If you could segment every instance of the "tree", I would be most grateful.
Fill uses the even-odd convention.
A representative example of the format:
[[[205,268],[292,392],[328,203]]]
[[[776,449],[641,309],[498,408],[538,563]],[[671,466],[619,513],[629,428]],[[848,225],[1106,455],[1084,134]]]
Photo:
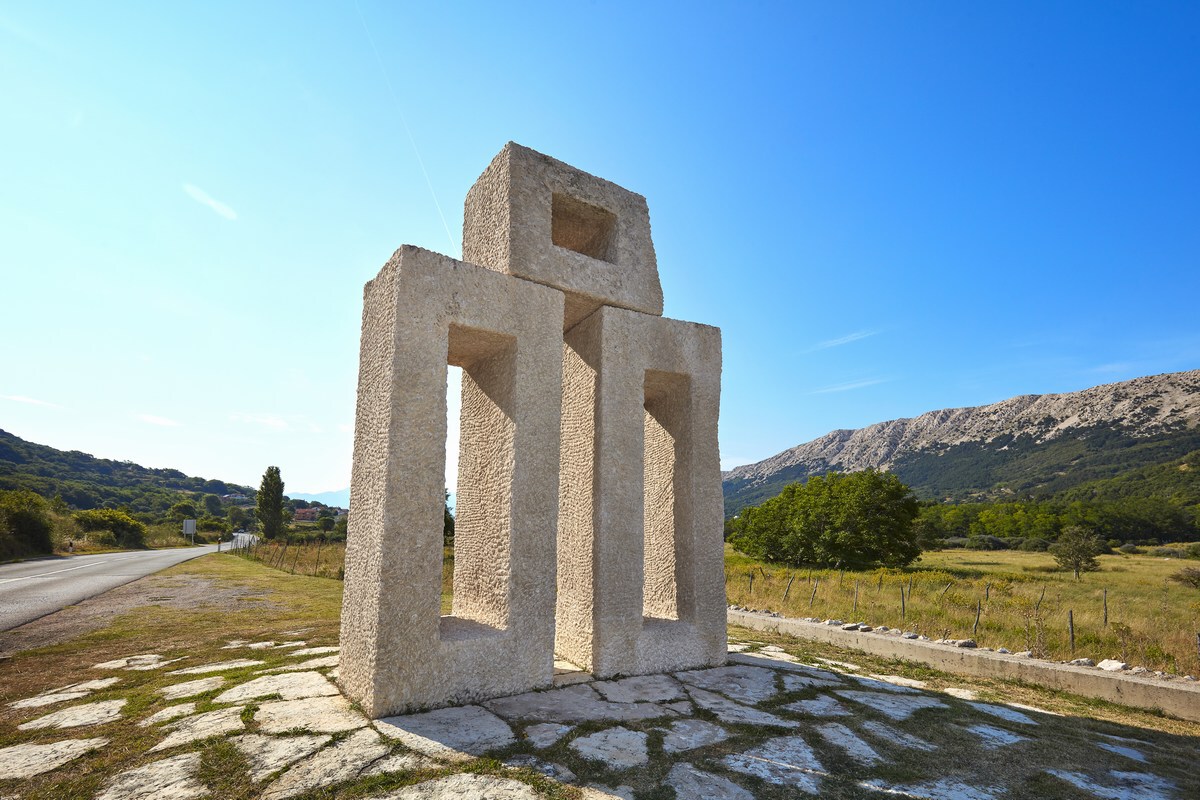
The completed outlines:
[[[201,501],[208,515],[214,517],[221,516],[223,509],[222,501],[216,494],[207,494],[202,497]]]
[[[335,524],[335,519],[331,516],[326,516],[322,517],[318,517],[318,524],[321,530],[325,532],[333,531],[332,530]]]
[[[196,518],[198,515],[195,506],[191,503],[184,501],[180,501],[171,506],[167,514],[169,519],[177,522],[186,519]]]
[[[99,531],[110,531],[119,547],[126,548],[145,548],[146,525],[121,511],[110,509],[95,509],[75,512],[73,518],[82,530],[90,532]]]
[[[239,530],[243,528],[248,520],[248,516],[244,510],[237,506],[230,506],[227,513],[227,519],[231,530]]]
[[[730,522],[730,541],[739,551],[764,560],[794,565],[807,564],[840,568],[862,568],[879,565],[902,566],[910,563],[921,554],[913,524],[919,510],[918,502],[910,489],[891,473],[867,470],[844,475],[836,473],[812,477],[804,484],[791,484],[778,496],[757,507],[743,509],[739,517]]]
[[[454,546],[455,524],[455,518],[449,508],[448,501],[450,492],[446,489],[444,501],[444,517],[443,540],[444,546]]]
[[[1099,536],[1079,526],[1072,526],[1063,530],[1058,539],[1050,549],[1060,569],[1073,571],[1075,579],[1079,581],[1081,572],[1098,570],[1100,566],[1096,557],[1102,550]]]
[[[0,491],[0,558],[13,558],[39,553],[48,553],[52,551],[50,504],[33,491]]]
[[[257,501],[255,515],[260,524],[264,537],[272,540],[282,532],[284,522],[283,483],[278,466],[269,466],[263,476],[257,495]]]

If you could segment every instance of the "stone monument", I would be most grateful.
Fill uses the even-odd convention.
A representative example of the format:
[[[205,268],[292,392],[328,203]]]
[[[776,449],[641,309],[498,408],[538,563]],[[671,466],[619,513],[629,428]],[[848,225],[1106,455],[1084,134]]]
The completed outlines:
[[[555,653],[602,678],[723,664],[726,652],[718,433],[721,334],[717,328],[665,318],[645,198],[512,142],[493,159],[466,196],[462,262],[411,246],[402,246],[365,289],[342,628],[341,685],[374,717],[524,692],[551,684]],[[445,462],[447,364],[463,368],[452,610],[441,615],[443,473]]]

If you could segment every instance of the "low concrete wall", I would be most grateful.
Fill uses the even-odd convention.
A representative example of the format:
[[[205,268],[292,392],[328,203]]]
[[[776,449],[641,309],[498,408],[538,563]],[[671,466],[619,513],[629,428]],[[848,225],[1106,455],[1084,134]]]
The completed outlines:
[[[730,624],[763,631],[775,632],[858,650],[884,657],[907,659],[949,672],[986,678],[1013,679],[1139,708],[1159,710],[1171,716],[1200,723],[1200,682],[1169,681],[1044,661],[1000,653],[936,644],[930,641],[910,640],[886,633],[847,631],[835,626],[748,612],[730,610],[727,617]]]

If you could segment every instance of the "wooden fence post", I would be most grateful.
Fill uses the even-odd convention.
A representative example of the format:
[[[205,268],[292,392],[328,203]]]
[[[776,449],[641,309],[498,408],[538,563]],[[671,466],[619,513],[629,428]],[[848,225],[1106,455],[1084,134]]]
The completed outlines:
[[[789,577],[789,579],[783,595],[783,600],[786,601],[790,592],[791,586],[795,578],[795,573],[792,573]]]
[[[948,582],[946,587],[944,588],[940,594],[940,596],[944,596],[952,585],[952,581]]]
[[[853,613],[857,613],[858,598],[859,592],[859,581],[855,580],[854,588]]]
[[[1108,615],[1107,592],[1106,586],[1103,590],[1103,624],[1106,628],[1108,624]]]
[[[903,585],[901,585],[900,588],[901,609],[902,615],[902,622],[906,617],[906,610],[905,589]]]
[[[990,582],[985,584],[985,596],[984,600],[990,600]]]
[[[753,586],[755,578],[753,571],[748,575],[749,583],[749,593],[751,597],[753,594]]]
[[[1035,606],[1035,615],[1040,611],[1040,607],[1044,598],[1046,590],[1045,584],[1043,585],[1041,595]]]
[[[980,620],[981,610],[982,605],[981,601],[977,600],[977,608],[976,612],[975,619],[972,631],[972,636],[976,637]]]
[[[815,600],[816,595],[819,587],[819,577],[814,581],[812,592],[810,597],[809,608],[811,609]]]
[[[1069,641],[1070,645],[1070,651],[1073,655],[1075,651],[1075,631],[1073,619],[1073,610],[1068,610]]]

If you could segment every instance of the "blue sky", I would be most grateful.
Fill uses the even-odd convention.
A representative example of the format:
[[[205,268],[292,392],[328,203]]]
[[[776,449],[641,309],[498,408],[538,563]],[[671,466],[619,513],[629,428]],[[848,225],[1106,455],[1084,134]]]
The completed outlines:
[[[13,3],[0,1],[0,427],[35,442],[256,485],[266,465],[278,464],[290,492],[323,492],[348,486],[362,286],[402,242],[459,255],[463,196],[495,152],[512,139],[643,193],[649,200],[667,315],[718,325],[725,331],[721,456],[725,467],[756,460],[827,432],[918,413],[1200,367],[1200,8],[1193,3],[520,3]]]

